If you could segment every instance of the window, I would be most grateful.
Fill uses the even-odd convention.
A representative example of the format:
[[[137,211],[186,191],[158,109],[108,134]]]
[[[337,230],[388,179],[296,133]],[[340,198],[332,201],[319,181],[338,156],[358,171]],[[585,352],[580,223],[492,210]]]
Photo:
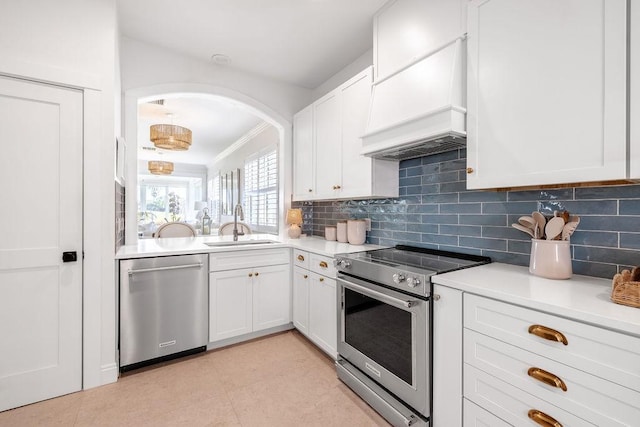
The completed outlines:
[[[271,233],[278,234],[278,165],[277,148],[272,147],[256,154],[246,159],[244,167],[244,199],[245,221],[255,232]]]

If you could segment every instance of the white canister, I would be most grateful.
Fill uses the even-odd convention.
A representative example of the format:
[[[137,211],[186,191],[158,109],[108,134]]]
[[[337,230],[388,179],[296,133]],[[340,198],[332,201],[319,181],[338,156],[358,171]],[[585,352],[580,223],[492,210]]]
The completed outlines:
[[[325,239],[329,241],[335,241],[336,239],[337,234],[336,230],[336,226],[326,226],[325,229]]]
[[[348,220],[347,224],[347,228],[348,242],[354,245],[361,245],[365,242],[366,238],[366,220]]]
[[[347,221],[338,221],[337,224],[337,235],[336,237],[338,242],[345,243],[348,241],[347,226]]]
[[[572,268],[570,246],[569,240],[554,240],[532,239],[529,272],[534,275],[551,279],[569,279],[572,274]]]

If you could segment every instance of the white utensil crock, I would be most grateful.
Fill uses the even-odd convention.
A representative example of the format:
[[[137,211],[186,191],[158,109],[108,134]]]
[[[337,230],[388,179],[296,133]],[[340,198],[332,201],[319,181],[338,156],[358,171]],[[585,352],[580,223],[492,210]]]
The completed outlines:
[[[347,225],[348,243],[355,245],[361,245],[365,242],[366,238],[366,220],[348,220]]]
[[[572,274],[572,268],[570,246],[569,240],[555,240],[531,239],[532,244],[531,249],[529,272],[534,275],[541,277],[552,279],[569,279]]]

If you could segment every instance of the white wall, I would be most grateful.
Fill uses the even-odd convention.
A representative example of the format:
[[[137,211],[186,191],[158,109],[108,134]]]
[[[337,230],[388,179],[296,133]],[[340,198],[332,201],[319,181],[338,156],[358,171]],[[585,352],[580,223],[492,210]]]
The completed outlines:
[[[85,118],[84,162],[85,166],[84,185],[84,254],[83,386],[88,388],[117,379],[116,350],[116,321],[114,259],[114,147],[116,125],[114,101],[120,91],[117,85],[118,65],[116,59],[117,40],[116,9],[115,0],[28,0],[28,1],[0,1],[0,73],[81,88],[84,92]]]
[[[208,62],[199,60],[173,52],[169,50],[129,38],[122,37],[121,45],[122,88],[125,92],[132,89],[171,83],[196,83],[217,86],[241,93],[271,108],[287,120],[291,121],[293,114],[310,102],[311,91],[307,89],[282,83]]]

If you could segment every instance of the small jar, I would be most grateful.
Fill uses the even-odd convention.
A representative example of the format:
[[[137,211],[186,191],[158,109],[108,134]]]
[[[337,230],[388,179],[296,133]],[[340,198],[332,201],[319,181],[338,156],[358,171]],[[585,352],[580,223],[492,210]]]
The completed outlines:
[[[343,243],[347,243],[348,241],[347,226],[347,221],[338,221],[337,224],[337,241]]]
[[[325,229],[325,239],[329,241],[335,241],[337,233],[336,226],[326,226]]]
[[[366,238],[366,221],[361,219],[359,220],[349,220],[347,224],[348,242],[354,245],[361,245],[365,242]]]

